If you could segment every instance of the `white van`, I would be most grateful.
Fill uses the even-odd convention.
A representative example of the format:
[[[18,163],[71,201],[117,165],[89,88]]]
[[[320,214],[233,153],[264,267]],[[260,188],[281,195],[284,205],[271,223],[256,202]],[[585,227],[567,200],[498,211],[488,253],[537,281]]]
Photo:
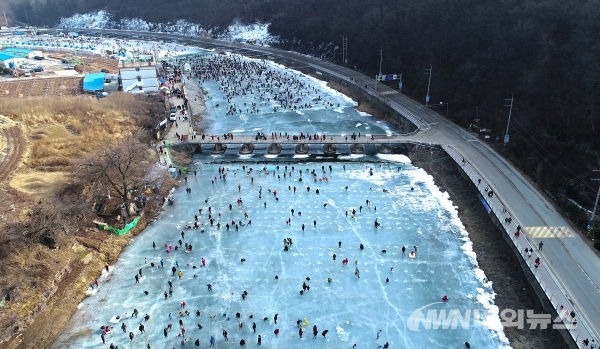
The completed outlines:
[[[170,115],[169,120],[172,121],[176,121],[176,113],[173,113],[173,111]]]

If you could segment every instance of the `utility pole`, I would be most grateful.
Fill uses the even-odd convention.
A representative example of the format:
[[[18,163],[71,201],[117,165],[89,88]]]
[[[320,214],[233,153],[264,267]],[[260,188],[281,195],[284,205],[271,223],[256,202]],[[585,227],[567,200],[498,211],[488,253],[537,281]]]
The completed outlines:
[[[430,90],[430,86],[432,70],[432,66],[430,63],[430,68],[425,70],[428,70],[429,77],[428,84],[426,99],[426,103],[425,105],[427,106],[430,99],[430,95],[429,94]]]
[[[347,37],[343,37],[342,39],[343,43],[343,64],[347,64],[348,62],[348,55],[347,51],[348,47],[348,39]]]
[[[376,93],[378,90],[378,81],[381,79],[382,75],[382,49],[378,50],[378,55],[380,55],[380,59],[379,72],[378,76],[376,76],[376,80],[375,89]]]
[[[595,201],[594,207],[592,213],[591,219],[588,225],[589,230],[594,228],[595,220],[595,214],[597,209],[598,203],[600,196],[600,187],[599,187],[597,195]],[[593,178],[592,181],[600,181],[600,178]],[[600,170],[593,170],[593,172],[600,172]]]
[[[506,131],[504,138],[504,144],[507,144],[509,141],[509,129],[512,111],[513,104],[514,100],[514,95],[515,94],[511,93],[511,98],[509,99],[505,99],[505,101],[510,101],[510,105],[504,105],[509,107],[509,113],[507,126]]]
[[[382,49],[381,49],[379,50],[378,50],[380,57],[379,74],[379,76],[382,76]]]

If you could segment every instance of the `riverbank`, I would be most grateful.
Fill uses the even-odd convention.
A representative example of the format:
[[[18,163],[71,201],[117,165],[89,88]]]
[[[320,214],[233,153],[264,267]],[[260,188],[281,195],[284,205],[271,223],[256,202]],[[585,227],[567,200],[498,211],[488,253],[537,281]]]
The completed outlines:
[[[477,196],[477,192],[473,189],[472,184],[461,176],[456,164],[443,150],[425,148],[421,149],[413,149],[409,156],[415,166],[422,168],[433,177],[436,184],[441,190],[448,192],[452,201],[458,208],[460,219],[467,230],[480,268],[484,271],[486,276],[493,284],[493,288],[496,293],[495,304],[501,309],[516,309],[533,310],[537,314],[544,313],[540,301],[525,277],[510,247],[502,236],[502,232],[492,223]],[[559,332],[551,329],[539,330],[518,329],[514,327],[505,327],[504,331],[513,348],[518,349],[543,348],[568,348]]]
[[[87,297],[86,292],[93,283],[98,280],[106,262],[110,265],[114,264],[124,248],[149,225],[153,223],[154,217],[162,211],[163,204],[162,198],[170,190],[165,187],[163,191],[147,196],[148,201],[143,211],[144,215],[137,225],[127,234],[119,236],[92,228],[86,229],[91,232],[87,240],[73,239],[72,243],[63,247],[55,253],[56,257],[48,267],[49,270],[55,268],[62,261],[61,271],[50,286],[56,292],[43,304],[37,305],[26,328],[6,342],[1,344],[4,349],[31,349],[48,348],[60,334],[78,308],[79,304]],[[98,287],[102,287],[101,281]]]

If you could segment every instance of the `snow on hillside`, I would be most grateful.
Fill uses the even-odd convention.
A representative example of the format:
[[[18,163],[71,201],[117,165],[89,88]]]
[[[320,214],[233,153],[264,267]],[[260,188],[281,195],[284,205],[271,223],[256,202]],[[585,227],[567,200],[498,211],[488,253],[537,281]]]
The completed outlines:
[[[278,41],[277,37],[271,35],[268,31],[269,23],[263,23],[243,24],[237,21],[231,24],[227,29],[220,33],[214,33],[213,29],[204,27],[200,25],[181,20],[174,22],[161,23],[149,22],[139,18],[127,18],[116,21],[110,13],[104,10],[82,14],[76,14],[67,18],[62,17],[57,26],[59,28],[82,28],[113,29],[130,30],[154,32],[165,32],[191,36],[201,36],[215,37],[222,40],[235,41],[241,42],[251,41],[258,45],[268,45]]]
[[[216,36],[220,39],[232,41],[247,42],[251,41],[258,45],[263,45],[267,46],[270,44],[278,41],[277,37],[271,35],[268,31],[269,24],[257,22],[257,23],[246,25],[236,21],[227,28],[224,33]]]

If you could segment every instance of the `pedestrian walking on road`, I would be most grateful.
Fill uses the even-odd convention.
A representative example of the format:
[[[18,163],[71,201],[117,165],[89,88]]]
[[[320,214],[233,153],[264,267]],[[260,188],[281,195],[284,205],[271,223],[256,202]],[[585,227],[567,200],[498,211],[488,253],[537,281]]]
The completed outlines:
[[[543,245],[543,241],[540,241],[538,246],[540,251],[542,251]]]

